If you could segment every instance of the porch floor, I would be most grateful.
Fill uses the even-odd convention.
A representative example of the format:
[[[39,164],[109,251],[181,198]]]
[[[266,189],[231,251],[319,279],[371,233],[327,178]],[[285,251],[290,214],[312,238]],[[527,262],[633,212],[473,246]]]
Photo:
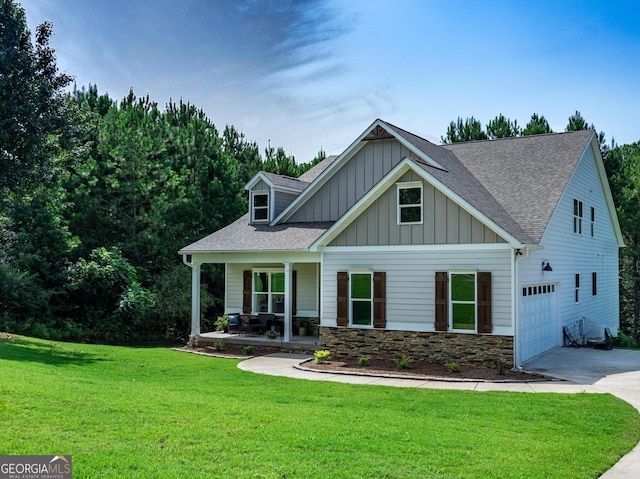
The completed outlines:
[[[249,344],[280,348],[289,351],[306,351],[319,349],[319,340],[318,336],[291,336],[289,341],[285,342],[281,336],[272,340],[263,335],[250,335],[234,333],[227,333],[215,331],[216,332],[207,332],[199,334],[199,342],[205,342],[209,343],[220,342],[234,344],[251,345]]]

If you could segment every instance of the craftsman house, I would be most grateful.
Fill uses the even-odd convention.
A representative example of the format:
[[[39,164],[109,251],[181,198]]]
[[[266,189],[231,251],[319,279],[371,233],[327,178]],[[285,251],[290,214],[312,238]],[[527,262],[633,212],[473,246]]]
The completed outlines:
[[[501,358],[517,366],[563,344],[563,326],[577,338],[602,337],[605,327],[616,333],[619,323],[618,282],[618,249],[624,245],[595,133],[591,130],[464,143],[439,146],[382,120],[376,120],[338,157],[330,157],[297,179],[261,172],[248,183],[249,211],[235,222],[179,251],[193,272],[192,336],[200,335],[200,266],[205,263],[225,264],[225,312],[241,312],[245,317],[267,312],[282,318],[284,342],[291,340],[293,320],[299,316],[311,320],[320,345],[338,355],[379,355],[436,361],[487,362]]]

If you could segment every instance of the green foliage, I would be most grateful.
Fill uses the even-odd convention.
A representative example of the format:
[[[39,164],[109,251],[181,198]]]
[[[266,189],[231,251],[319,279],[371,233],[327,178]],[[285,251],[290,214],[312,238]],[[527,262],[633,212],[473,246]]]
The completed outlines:
[[[501,114],[496,117],[487,124],[486,129],[488,137],[493,140],[498,138],[515,137],[520,135],[522,130],[518,125],[517,120],[512,121],[504,116],[505,115]]]
[[[553,132],[550,127],[548,122],[543,115],[539,115],[535,112],[531,117],[530,121],[527,123],[522,131],[522,136],[523,136],[552,133]]]
[[[121,294],[116,308],[103,335],[103,340],[137,340],[154,339],[165,336],[165,332],[161,330],[161,323],[156,322],[156,317],[154,313],[155,297],[152,292],[142,287],[138,282],[134,280]]]
[[[360,356],[359,358],[358,356],[357,362],[358,366],[365,367],[369,366],[370,362],[370,357],[368,356]]]
[[[460,371],[460,365],[456,362],[447,362],[446,364],[445,362],[445,366],[450,372],[459,373]]]
[[[249,345],[245,345],[243,349],[244,351],[247,355],[251,355],[253,352],[253,346]]]
[[[445,137],[441,137],[441,141],[446,144],[470,141],[489,139],[486,133],[482,128],[482,124],[472,116],[463,121],[461,117],[458,117],[457,122],[451,122],[449,126]]]
[[[223,316],[218,316],[215,323],[216,329],[216,331],[221,331],[228,330],[229,326],[229,317],[226,315],[221,315]]]
[[[329,361],[330,357],[330,351],[328,350],[317,350],[319,351],[315,351],[314,356],[316,364],[317,363],[324,363]]]
[[[409,369],[413,360],[410,357],[404,356],[402,358],[395,360],[395,363],[398,369]]]
[[[503,358],[498,358],[492,362],[492,365],[499,375],[503,375],[506,371],[508,364]]]
[[[53,31],[52,24],[46,21],[37,27],[35,34],[35,45],[32,45],[23,7],[12,0],[3,0],[0,5],[0,200],[4,195],[5,188],[14,191],[24,187],[34,188],[47,180],[52,164],[52,157],[58,143],[58,138],[65,125],[65,104],[62,98],[62,89],[71,82],[71,78],[58,72],[53,48],[49,44]]]
[[[214,349],[217,351],[221,351],[224,347],[224,343],[220,342],[215,342],[214,345]]]
[[[617,338],[615,338],[615,346],[625,348],[636,348],[640,347],[640,342],[632,337],[627,335],[624,331],[620,330],[619,329]]]

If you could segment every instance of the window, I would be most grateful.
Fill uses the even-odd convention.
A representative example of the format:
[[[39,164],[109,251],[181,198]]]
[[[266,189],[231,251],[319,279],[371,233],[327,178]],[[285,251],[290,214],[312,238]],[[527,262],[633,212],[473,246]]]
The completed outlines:
[[[373,296],[372,298],[373,289],[372,272],[352,272],[350,275],[350,302],[351,324],[354,325],[368,326],[372,325],[373,311]]]
[[[597,295],[597,274],[596,272],[592,272],[592,295],[595,296]]]
[[[253,310],[256,312],[262,312],[280,314],[284,314],[284,285],[285,279],[283,271],[262,271],[253,273],[253,297],[254,295]]]
[[[423,220],[422,213],[422,182],[412,182],[410,183],[400,183],[397,188],[398,196],[397,200],[398,204],[398,224],[421,224]]]
[[[595,235],[595,209],[596,208],[592,207],[590,209],[590,233],[591,237],[594,237]]]
[[[583,203],[575,198],[574,200],[574,214],[573,229],[574,233],[582,235],[583,208]]]
[[[451,315],[452,330],[465,331],[476,331],[476,276],[475,272],[463,273],[451,273],[450,281]]]
[[[580,276],[579,274],[575,274],[575,303],[579,303],[580,295]]]
[[[254,192],[252,196],[252,222],[269,221],[269,194],[266,192],[259,192],[261,193]]]

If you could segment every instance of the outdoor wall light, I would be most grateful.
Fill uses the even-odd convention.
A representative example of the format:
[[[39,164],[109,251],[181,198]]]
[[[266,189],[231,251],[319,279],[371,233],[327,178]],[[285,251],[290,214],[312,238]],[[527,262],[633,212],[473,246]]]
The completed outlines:
[[[550,265],[549,260],[543,260],[542,263],[542,271],[553,271],[552,267]]]

